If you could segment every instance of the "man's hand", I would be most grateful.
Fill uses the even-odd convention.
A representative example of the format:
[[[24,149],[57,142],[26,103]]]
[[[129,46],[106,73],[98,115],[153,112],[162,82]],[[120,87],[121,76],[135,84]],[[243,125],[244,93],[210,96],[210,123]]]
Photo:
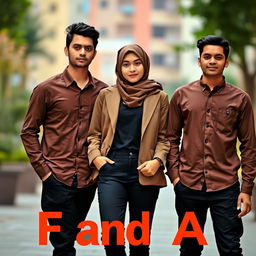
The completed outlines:
[[[251,196],[248,194],[241,192],[239,195],[237,203],[237,208],[238,210],[241,209],[241,211],[238,216],[238,217],[242,217],[244,216],[251,211]]]
[[[157,160],[156,159],[154,160],[147,161],[142,164],[137,168],[143,175],[147,176],[151,176],[155,175],[155,174],[161,165],[161,163]]]
[[[96,157],[93,161],[93,163],[98,170],[106,163],[114,164],[114,161],[113,161],[107,157],[103,156],[100,156]]]
[[[51,172],[48,173],[44,176],[42,177],[42,181],[44,181],[53,173]]]
[[[178,178],[175,178],[173,182],[173,186],[175,186],[180,180],[179,176]]]

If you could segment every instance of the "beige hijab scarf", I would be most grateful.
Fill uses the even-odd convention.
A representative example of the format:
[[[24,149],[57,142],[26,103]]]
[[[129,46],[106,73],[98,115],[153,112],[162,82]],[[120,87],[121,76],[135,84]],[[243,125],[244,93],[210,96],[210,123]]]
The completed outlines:
[[[157,82],[153,80],[148,79],[150,64],[149,58],[145,51],[137,44],[130,44],[132,45],[127,45],[123,47],[118,51],[116,67],[115,71],[117,76],[116,85],[123,101],[126,106],[131,107],[138,107],[142,105],[145,98],[151,95],[156,94],[160,91],[163,90],[162,85]],[[127,53],[131,52],[136,54],[141,61],[144,68],[144,74],[142,78],[136,83],[132,84],[127,81],[123,76],[121,70],[123,61]]]

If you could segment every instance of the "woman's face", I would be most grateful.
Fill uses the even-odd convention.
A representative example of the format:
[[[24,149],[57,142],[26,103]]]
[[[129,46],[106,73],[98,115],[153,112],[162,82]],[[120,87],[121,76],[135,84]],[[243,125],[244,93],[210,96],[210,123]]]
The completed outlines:
[[[130,83],[135,83],[139,81],[143,77],[144,73],[144,68],[141,61],[136,54],[132,53],[127,53],[129,54],[126,54],[122,63],[121,71],[124,78]]]

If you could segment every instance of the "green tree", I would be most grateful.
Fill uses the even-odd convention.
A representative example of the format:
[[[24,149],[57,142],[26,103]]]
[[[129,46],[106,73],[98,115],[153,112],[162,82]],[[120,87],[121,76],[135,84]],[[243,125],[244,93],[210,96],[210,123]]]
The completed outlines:
[[[253,102],[255,103],[256,79],[256,52],[255,48],[256,44],[256,0],[245,0],[241,1],[227,0],[181,0],[176,2],[178,2],[180,7],[181,13],[194,16],[199,17],[201,21],[201,27],[193,32],[197,40],[198,39],[203,36],[211,34],[222,36],[227,39],[228,39],[232,47],[232,59],[239,67],[242,73],[244,86],[245,89],[251,97]]]
[[[28,61],[31,56],[40,56],[51,59],[51,57],[47,50],[42,47],[40,43],[47,37],[51,34],[51,31],[45,31],[39,17],[35,15],[30,12],[25,16],[19,26],[15,27],[15,28],[10,30],[10,35],[16,35],[15,37],[19,41],[17,43],[22,45],[25,44],[26,46],[24,54],[24,65],[22,66],[21,75],[22,75],[21,79],[20,88],[24,89],[26,84],[27,78],[29,72]],[[18,31],[23,31],[19,35],[17,31]],[[20,36],[17,38],[18,35]]]
[[[32,3],[28,0],[0,0],[0,7],[1,5],[0,12],[0,30],[13,28],[19,25],[26,14],[28,9],[31,4]]]
[[[23,90],[17,90],[17,85],[13,82],[14,78],[19,77],[24,65],[25,57],[25,46],[17,46],[14,40],[10,39],[8,35],[4,33],[0,33],[0,110],[0,164],[2,160],[9,160],[15,151],[19,153],[21,152],[19,137],[20,125],[23,119],[26,109],[29,96],[27,91]]]
[[[23,67],[25,58],[25,46],[17,46],[17,45],[14,40],[10,39],[8,35],[5,33],[0,33],[0,106],[4,105],[6,100],[10,97],[11,93],[10,78],[13,74],[22,72]]]
[[[0,0],[1,7],[0,12],[0,110],[0,162],[4,161],[23,160],[27,158],[21,145],[20,139],[19,137],[20,129],[27,107],[29,96],[30,93],[25,89],[25,84],[28,72],[28,58],[32,55],[43,55],[47,57],[47,53],[40,45],[40,41],[48,34],[42,33],[43,29],[38,17],[32,15],[29,11],[30,1],[24,0],[16,0],[4,1]]]

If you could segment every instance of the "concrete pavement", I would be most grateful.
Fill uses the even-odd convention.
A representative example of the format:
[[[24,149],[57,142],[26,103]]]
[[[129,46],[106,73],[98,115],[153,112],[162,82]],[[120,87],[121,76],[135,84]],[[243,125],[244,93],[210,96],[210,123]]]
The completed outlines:
[[[0,256],[50,256],[52,250],[51,245],[43,246],[38,246],[38,217],[40,209],[40,187],[37,194],[18,194],[15,206],[0,206]],[[152,232],[151,243],[151,256],[179,256],[179,247],[171,245],[177,231],[177,218],[174,206],[174,194],[171,184],[168,187],[161,190],[155,214]],[[255,256],[255,250],[256,222],[253,221],[253,214],[251,213],[244,217],[244,235],[242,239],[242,245],[245,256]],[[216,247],[210,218],[208,218],[206,226],[205,235],[208,245],[204,248],[203,256],[218,256]],[[92,256],[104,256],[104,250],[103,246],[83,246],[77,245],[77,256],[85,255]],[[96,197],[89,213],[87,220],[91,220],[97,223],[100,228],[97,200]]]

